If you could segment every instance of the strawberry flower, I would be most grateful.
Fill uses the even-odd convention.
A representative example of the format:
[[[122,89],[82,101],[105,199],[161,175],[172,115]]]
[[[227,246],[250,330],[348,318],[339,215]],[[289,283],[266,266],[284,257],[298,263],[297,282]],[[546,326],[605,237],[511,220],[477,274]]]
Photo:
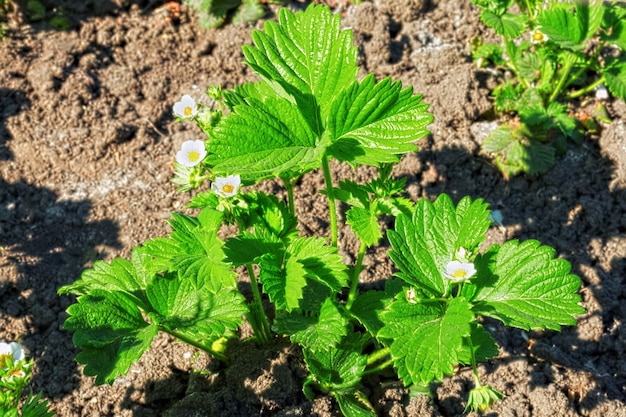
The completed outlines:
[[[456,260],[448,262],[444,276],[454,282],[462,282],[470,279],[476,272],[474,265],[470,262],[463,262]]]
[[[13,342],[7,343],[2,342],[0,345],[0,366],[7,363],[7,359],[14,365],[23,360],[25,356],[22,346],[18,343]]]
[[[173,111],[176,116],[185,119],[194,118],[198,112],[197,106],[195,100],[189,95],[183,95],[180,101],[175,103],[173,107]]]
[[[542,26],[538,26],[531,32],[530,37],[530,39],[531,43],[536,44],[543,43],[549,40],[549,37],[540,30]]]
[[[181,150],[177,152],[176,157],[176,161],[181,165],[188,167],[192,167],[197,165],[205,158],[207,153],[204,145],[204,141],[200,140],[193,141],[186,141],[181,145]]]
[[[219,196],[224,198],[228,198],[236,195],[241,184],[240,175],[233,175],[226,177],[218,177],[211,185],[211,189]]]

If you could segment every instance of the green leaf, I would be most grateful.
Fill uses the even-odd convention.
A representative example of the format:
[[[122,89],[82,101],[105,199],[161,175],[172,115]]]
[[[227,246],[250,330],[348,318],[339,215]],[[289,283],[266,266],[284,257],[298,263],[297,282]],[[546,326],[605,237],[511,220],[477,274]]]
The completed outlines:
[[[121,258],[117,258],[108,263],[101,261],[95,262],[92,268],[85,270],[82,274],[80,279],[71,284],[63,286],[58,290],[58,294],[69,294],[84,295],[94,290],[123,291],[132,294],[137,294],[144,288],[149,276],[145,275],[142,270],[138,272],[134,264],[125,259]],[[134,263],[141,255],[137,250],[133,250],[133,257]]]
[[[346,284],[348,278],[346,265],[343,263],[342,256],[337,253],[337,249],[333,246],[327,245],[325,239],[317,238],[301,238],[294,240],[288,249],[289,255],[287,261],[288,268],[291,263],[297,263],[301,264],[308,278],[325,285],[336,293],[341,291]]]
[[[214,289],[225,287],[236,287],[235,274],[225,260],[222,241],[217,235],[223,214],[217,210],[204,209],[197,218],[173,213],[173,218],[170,222],[174,230],[168,239],[158,238],[146,242],[141,249],[142,252],[151,256],[151,260],[154,266],[163,272],[176,272],[191,279],[194,285],[199,288],[210,283],[210,287]]]
[[[262,18],[265,13],[263,8],[258,0],[243,0],[237,11],[232,19],[233,23],[238,24],[249,23],[254,22],[258,19]]]
[[[215,290],[208,288],[195,288],[189,280],[172,274],[168,276],[157,276],[147,289],[147,296],[154,310],[150,316],[154,322],[170,331],[176,331],[207,343],[214,341],[235,330],[243,322],[243,317],[248,311],[243,296],[232,288],[222,288]]]
[[[524,29],[526,24],[526,17],[522,15],[518,15],[507,13],[497,14],[490,10],[483,10],[480,15],[481,20],[489,27],[495,30],[497,34],[511,38],[519,37]]]
[[[361,354],[364,344],[368,338],[364,338],[360,333],[351,332],[343,339],[339,345],[333,347],[327,346],[322,349],[310,349],[304,344],[303,353],[304,359],[311,373],[315,375],[316,379],[327,387],[332,391],[339,390],[344,390],[354,391],[360,384],[363,372],[367,364],[367,356]]]
[[[566,105],[556,102],[552,102],[547,109],[547,114],[551,117],[556,125],[564,136],[571,139],[576,143],[580,144],[584,137],[579,128],[576,118],[569,115],[569,111]]]
[[[78,297],[77,303],[70,306],[67,311],[69,315],[63,329],[74,332],[73,339],[74,344],[82,349],[75,359],[80,363],[85,364],[84,372],[85,376],[96,376],[96,384],[112,383],[117,376],[126,374],[132,364],[137,361],[150,346],[153,337],[158,333],[155,325],[151,325],[144,320],[133,299],[126,293],[117,291],[109,292],[101,290],[93,290],[91,294]]]
[[[520,58],[516,59],[516,63],[519,75],[529,84],[533,83],[538,79],[541,74],[542,65],[542,61],[536,54],[528,52],[528,53],[523,54]]]
[[[606,85],[609,90],[614,96],[626,101],[626,58],[615,58],[608,60],[607,68],[603,72],[606,81]]]
[[[422,95],[414,95],[411,86],[403,90],[400,82],[392,83],[389,77],[376,84],[372,74],[368,74],[360,83],[356,82],[342,92],[333,103],[328,121],[328,128],[334,143],[328,151],[333,156],[340,160],[356,164],[379,165],[383,163],[393,163],[399,160],[398,155],[414,151],[418,148],[412,143],[430,133],[425,127],[433,121],[433,116],[427,112],[428,105],[421,102]]]
[[[580,0],[576,2],[576,12],[580,17],[583,22],[583,39],[586,40],[594,36],[602,24],[605,10],[605,7],[602,0],[590,0],[580,1]]]
[[[543,9],[539,14],[537,18],[538,22],[541,27],[541,32],[548,36],[549,40],[564,48],[568,48],[572,49],[580,47],[586,33],[587,28],[585,24],[584,16],[578,13],[574,13],[564,8],[554,8],[550,9]]]
[[[386,324],[379,333],[377,337],[391,340],[391,353],[400,378],[408,385],[415,383],[428,383],[434,380],[441,380],[446,375],[453,374],[454,366],[459,363],[459,356],[464,348],[464,339],[470,335],[470,325],[474,320],[474,315],[471,310],[471,304],[461,297],[453,298],[445,305],[431,303],[419,304],[409,304],[404,297],[395,301],[382,317]]]
[[[351,206],[355,207],[364,208],[368,207],[370,203],[369,193],[364,186],[353,181],[345,180],[339,182],[339,188],[334,188],[334,194],[335,198],[346,203]]]
[[[179,329],[181,333],[194,336],[206,342],[211,342],[236,330],[243,321],[243,316],[247,314],[249,310],[246,305],[244,297],[235,289],[227,288],[223,288],[215,292],[204,292],[200,294],[200,307],[201,313],[194,322],[188,324],[186,327]]]
[[[600,37],[603,41],[614,44],[622,51],[626,51],[626,7],[617,4],[617,2],[607,3],[607,7],[603,16],[603,22],[602,26],[604,30],[600,32]]]
[[[157,275],[146,289],[146,295],[157,316],[152,315],[158,323],[172,330],[182,327],[196,319],[200,313],[200,299],[198,293],[188,279],[178,279],[178,275],[170,274],[165,276]]]
[[[394,197],[383,200],[378,200],[378,208],[381,213],[388,214],[396,217],[402,214],[409,215],[414,211],[415,205],[413,201],[407,198],[403,197]]]
[[[331,14],[330,9],[322,5],[311,5],[303,12],[292,13],[286,8],[279,9],[278,22],[267,21],[264,26],[265,32],[253,31],[252,36],[255,46],[244,46],[243,50],[248,65],[265,79],[277,81],[284,87],[288,86],[316,99],[312,108],[318,107],[319,120],[325,120],[328,115],[331,105],[338,92],[354,81],[358,70],[356,63],[357,55],[357,48],[353,46],[352,31],[341,29],[340,16]]]
[[[240,0],[185,0],[187,4],[197,12],[201,26],[208,29],[217,27],[223,24],[227,17],[229,11],[239,6],[241,2]]]
[[[476,285],[476,291],[471,300],[474,305],[474,313],[492,317],[500,320],[507,325],[527,329],[550,329],[559,330],[561,325],[573,325],[577,322],[574,317],[586,311],[579,305],[581,298],[576,292],[580,286],[580,278],[570,273],[571,266],[566,260],[554,258],[554,248],[542,246],[536,240],[529,240],[522,243],[515,241],[508,241],[500,247],[495,246],[476,260],[477,278],[467,286],[469,291]]]
[[[51,417],[55,415],[55,412],[49,410],[49,405],[48,400],[41,400],[42,393],[40,392],[35,395],[31,391],[25,400],[21,408],[21,417]]]
[[[502,112],[516,111],[519,107],[519,101],[522,94],[523,87],[519,84],[514,84],[510,81],[506,81],[505,83],[494,88],[493,92],[494,98],[495,96],[494,106],[497,111]]]
[[[372,213],[371,209],[365,209],[357,207],[351,207],[346,213],[346,223],[351,226],[352,229],[358,238],[368,247],[370,247],[378,242],[382,235],[376,214],[377,213]]]
[[[503,53],[502,47],[499,45],[491,43],[482,44],[475,49],[472,54],[473,61],[477,61],[481,59],[490,61],[496,65],[503,65],[505,62],[502,57]]]
[[[337,254],[336,248],[327,245],[322,238],[297,238],[286,248],[285,259],[281,259],[274,255],[269,253],[261,257],[260,266],[260,279],[265,291],[276,305],[280,309],[290,310],[302,307],[303,291],[309,280],[322,284],[337,293],[345,286],[347,279],[346,267],[342,260],[341,256]]]
[[[291,311],[300,307],[300,301],[303,297],[303,290],[307,283],[303,266],[297,262],[292,262],[287,265],[283,265],[282,259],[273,254],[269,253],[260,258],[258,263],[260,268],[259,279],[263,286],[264,291],[275,305],[277,310],[282,310]]]
[[[298,220],[284,202],[278,200],[276,196],[262,193],[253,192],[244,194],[243,197],[249,208],[249,214],[250,218],[246,224],[254,228],[256,234],[262,231],[266,231],[287,243],[298,235]]]
[[[333,393],[342,413],[346,417],[374,417],[378,415],[368,400],[360,391],[346,393],[336,392]]]
[[[245,231],[236,236],[226,240],[224,251],[227,257],[228,262],[230,262],[235,266],[240,266],[250,264],[259,264],[261,257],[269,253],[274,255],[275,259],[279,259],[285,251],[284,243],[274,236],[266,233],[252,233]]]
[[[446,293],[447,280],[442,277],[442,273],[457,251],[462,248],[471,253],[476,253],[478,247],[484,239],[484,235],[490,224],[487,206],[479,199],[472,202],[468,197],[463,198],[456,209],[448,195],[442,193],[433,204],[425,198],[419,201],[412,218],[403,215],[396,218],[395,230],[388,231],[388,237],[393,250],[388,254],[400,271],[396,276],[430,296],[439,297]]]
[[[477,323],[471,323],[471,332],[469,339],[471,342],[471,347],[468,342],[468,338],[464,339],[463,349],[459,353],[459,362],[470,366],[472,362],[472,351],[475,362],[482,362],[498,355],[499,351],[495,340],[483,327],[483,326]]]
[[[500,153],[496,158],[496,163],[506,176],[515,175],[521,172],[525,172],[533,175],[543,173],[554,165],[554,154],[555,152],[553,147],[524,137],[518,138],[511,132],[511,128],[507,125],[503,125],[498,127],[483,143],[483,149],[485,152]]]
[[[304,114],[297,105],[279,97],[269,98],[264,101],[249,97],[245,104],[235,106],[233,112],[224,117],[220,123],[214,128],[212,137],[207,146],[209,154],[205,161],[211,165],[214,173],[223,175],[240,174],[243,180],[257,181],[262,179],[276,177],[296,177],[321,166],[321,160],[327,144],[318,137],[321,132],[312,128],[316,123],[308,112]]]
[[[322,305],[318,316],[295,311],[287,314],[278,314],[274,323],[277,332],[291,335],[292,342],[300,344],[309,350],[314,352],[327,350],[332,347],[336,347],[347,333],[348,320],[332,299],[327,298]]]
[[[373,291],[371,290],[358,295],[359,296],[354,301],[350,310],[351,314],[356,317],[359,321],[372,335],[376,335],[380,329],[384,326],[384,324],[380,317],[386,306],[390,304],[393,297],[382,291]]]

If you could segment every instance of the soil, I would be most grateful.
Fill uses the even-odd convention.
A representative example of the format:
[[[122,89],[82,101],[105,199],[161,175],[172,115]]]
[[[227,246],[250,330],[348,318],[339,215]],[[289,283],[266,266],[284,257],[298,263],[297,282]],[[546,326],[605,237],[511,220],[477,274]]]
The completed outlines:
[[[194,13],[183,4],[177,20],[160,1],[93,1],[49,0],[48,12],[62,8],[72,27],[67,31],[53,30],[47,22],[15,24],[0,46],[0,340],[21,341],[35,364],[32,388],[43,393],[59,416],[332,416],[338,413],[335,402],[325,395],[308,402],[300,388],[306,374],[299,350],[279,338],[273,346],[262,348],[250,343],[233,343],[228,354],[237,360],[229,368],[217,369],[212,359],[161,334],[148,353],[113,385],[96,386],[76,363],[71,334],[61,329],[71,297],[57,295],[56,289],[77,279],[95,260],[129,256],[132,248],[150,238],[167,235],[170,211],[182,211],[190,196],[178,193],[171,181],[173,156],[183,141],[201,137],[199,129],[191,123],[174,123],[171,107],[185,93],[200,99],[211,84],[229,87],[257,79],[244,64],[240,46],[251,43],[251,29],[262,27],[262,23],[202,30]],[[380,79],[389,75],[423,95],[436,119],[417,153],[406,155],[393,174],[407,178],[407,194],[415,200],[449,193],[455,201],[466,195],[484,199],[503,215],[502,226],[489,230],[488,243],[500,243],[508,239],[536,239],[555,248],[558,255],[570,261],[583,283],[580,293],[587,313],[578,318],[578,325],[555,332],[526,332],[486,322],[501,346],[499,357],[479,366],[484,381],[507,395],[486,416],[626,416],[626,183],[626,104],[615,100],[607,103],[613,122],[579,146],[573,146],[548,174],[534,178],[522,176],[505,180],[479,145],[494,123],[481,117],[490,109],[489,91],[498,82],[489,71],[476,69],[469,55],[469,40],[476,35],[489,37],[469,0],[398,0],[391,2],[376,0],[355,6],[339,1],[333,7],[344,16],[343,24],[353,29],[364,74],[371,71]],[[366,380],[365,389],[381,416],[461,416],[472,384],[471,372],[465,368],[433,386],[434,398],[412,397],[389,375]],[[308,174],[296,188],[298,216],[309,226],[303,233],[326,236],[327,214],[320,173]],[[380,286],[392,272],[383,247],[366,255],[363,286]],[[338,178],[365,179],[372,171],[335,166]],[[342,249],[353,262],[356,245],[348,237]],[[268,182],[257,187],[283,196],[279,185]],[[275,18],[277,6],[267,6],[267,19]],[[293,2],[288,7],[301,10],[306,4]]]

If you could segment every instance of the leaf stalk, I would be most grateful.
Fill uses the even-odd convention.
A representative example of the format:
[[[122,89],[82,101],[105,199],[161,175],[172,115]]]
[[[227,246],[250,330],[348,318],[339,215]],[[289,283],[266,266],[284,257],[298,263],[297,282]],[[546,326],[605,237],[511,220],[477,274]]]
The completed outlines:
[[[557,84],[549,98],[548,104],[552,103],[558,96],[561,92],[564,87],[565,87],[566,81],[569,76],[570,71],[575,63],[575,59],[570,56],[568,56],[562,69],[561,70],[561,76]]]
[[[250,310],[248,320],[254,331],[254,333],[258,341],[262,344],[268,344],[272,337],[270,324],[263,308],[262,300],[257,281],[253,268],[251,264],[246,265],[249,274],[252,294],[253,294],[254,302],[250,304]]]
[[[173,330],[171,330],[159,324],[159,330],[169,334],[184,342],[208,353],[213,356],[217,359],[226,364],[230,364],[230,360],[223,354],[214,350],[210,347],[203,344],[183,334]]]
[[[355,299],[356,299],[359,279],[360,274],[362,270],[362,265],[367,246],[361,241],[358,254],[356,263],[354,267],[352,280],[348,297],[346,304],[346,309],[350,310]]]
[[[334,191],[328,158],[325,154],[322,159],[322,165],[324,177],[326,185],[326,193],[328,200],[330,222],[331,234],[331,244],[333,247],[337,247],[338,234],[337,223],[337,218]]]

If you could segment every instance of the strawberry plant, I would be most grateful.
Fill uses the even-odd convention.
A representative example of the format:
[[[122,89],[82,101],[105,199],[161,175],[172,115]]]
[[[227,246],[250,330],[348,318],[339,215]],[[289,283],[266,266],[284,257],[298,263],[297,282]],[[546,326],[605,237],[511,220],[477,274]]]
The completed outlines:
[[[262,1],[258,0],[184,0],[198,15],[201,25],[206,28],[213,28],[218,27],[229,21],[238,24],[249,22],[254,22],[264,16],[265,12],[263,8]],[[274,0],[274,2],[280,2],[280,0]]]
[[[414,143],[426,135],[433,119],[420,95],[388,78],[378,81],[371,75],[357,80],[357,53],[350,30],[342,29],[340,18],[323,5],[313,5],[296,14],[282,8],[276,22],[266,22],[263,31],[253,31],[253,44],[242,48],[248,65],[261,79],[226,91],[213,87],[206,93],[218,103],[217,109],[199,105],[188,95],[173,106],[176,118],[194,120],[208,139],[185,142],[176,156],[174,181],[184,190],[198,190],[188,206],[195,214],[172,213],[170,236],[155,238],[134,249],[130,260],[98,261],[75,282],[60,289],[59,293],[77,295],[64,326],[80,351],[76,359],[98,383],[111,383],[140,358],[158,332],[166,332],[228,364],[230,360],[225,341],[235,336],[245,317],[255,333],[249,341],[263,344],[282,336],[299,346],[310,374],[303,380],[303,391],[309,399],[324,392],[333,396],[345,416],[375,416],[375,410],[361,390],[363,376],[393,368],[404,385],[420,390],[452,373],[458,364],[472,369],[476,381],[467,403],[470,409],[484,410],[503,394],[478,380],[477,363],[498,355],[496,341],[481,324],[480,317],[489,317],[521,329],[555,329],[576,323],[575,316],[583,312],[577,292],[580,282],[567,261],[555,257],[555,250],[536,241],[511,241],[479,251],[491,222],[487,204],[480,199],[461,198],[456,204],[444,193],[433,202],[423,199],[416,203],[402,196],[406,180],[392,177],[392,167],[404,154],[418,150]],[[295,209],[297,179],[319,169],[324,175],[329,212],[329,237],[302,235]],[[395,217],[395,227],[386,233],[396,273],[387,279],[384,290],[363,290],[358,284],[367,250],[382,241],[381,215]],[[346,203],[345,221],[360,243],[355,263],[349,266],[339,252],[338,201]],[[367,182],[333,181],[331,158],[354,166],[367,165],[378,168],[378,175]],[[246,187],[268,179],[283,181],[287,201]],[[240,271],[250,282],[251,294],[239,293],[235,271]],[[223,225],[233,225],[237,231],[227,235]],[[271,315],[263,306],[270,301]]]
[[[597,127],[596,119],[608,121],[602,100],[607,98],[609,93],[621,100],[626,100],[626,8],[623,2],[593,0],[588,1],[526,0],[522,1],[504,0],[471,0],[481,10],[480,19],[500,37],[501,43],[483,43],[480,38],[474,38],[472,55],[479,67],[492,66],[500,76],[500,84],[493,90],[495,114],[509,121],[498,127],[484,142],[482,150],[496,155],[495,162],[506,177],[521,173],[542,174],[554,165],[555,156],[566,152],[568,141],[580,144],[586,133],[595,131]],[[598,100],[595,109],[580,116],[574,113],[580,99],[595,92]]]

